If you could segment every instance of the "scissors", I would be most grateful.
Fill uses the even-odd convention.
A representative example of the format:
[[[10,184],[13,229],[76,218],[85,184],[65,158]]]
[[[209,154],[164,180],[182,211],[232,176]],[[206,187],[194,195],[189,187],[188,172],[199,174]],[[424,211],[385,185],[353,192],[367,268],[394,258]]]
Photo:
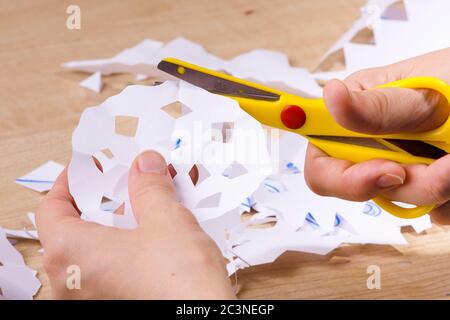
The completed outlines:
[[[450,152],[450,117],[439,127],[426,132],[373,135],[350,131],[339,125],[332,117],[321,98],[307,98],[282,91],[201,67],[187,62],[172,58],[165,58],[158,65],[158,69],[187,82],[213,93],[229,97],[237,101],[241,108],[263,124],[299,134],[308,139],[310,143],[316,146],[332,157],[348,160],[356,163],[378,158],[389,160],[404,164],[429,164]],[[439,92],[450,102],[450,85],[439,79],[431,77],[415,77],[404,79],[379,86],[377,88],[389,87],[419,89],[430,89]],[[436,205],[408,207],[401,206],[382,196],[377,196],[372,200],[392,215],[402,218],[417,218],[431,211]]]

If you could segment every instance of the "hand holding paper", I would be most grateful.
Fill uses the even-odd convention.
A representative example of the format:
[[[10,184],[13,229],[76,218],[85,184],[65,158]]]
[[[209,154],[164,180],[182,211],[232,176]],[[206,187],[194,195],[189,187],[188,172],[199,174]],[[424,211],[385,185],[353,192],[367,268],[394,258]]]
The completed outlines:
[[[450,83],[450,68],[443,63],[450,58],[450,48],[439,51],[380,68],[364,70],[353,74],[343,81],[333,80],[324,87],[324,99],[328,108],[338,123],[351,130],[367,133],[377,134],[426,131],[437,127],[448,119],[449,109],[448,102],[436,92],[421,90],[391,88],[367,90],[383,83],[416,76],[433,76]],[[310,145],[307,157],[305,176],[311,188],[321,195],[337,196],[345,199],[363,201],[380,194],[386,195],[390,199],[421,205],[437,203],[442,205],[433,211],[434,217],[443,222],[448,206],[447,202],[450,197],[449,180],[450,156],[443,157],[429,166],[421,165],[401,165],[385,160],[373,160],[358,164],[330,158],[314,146]]]
[[[156,152],[147,151],[141,154],[132,165],[129,176],[129,184],[131,203],[138,222],[138,228],[131,230],[119,229],[81,220],[68,189],[67,174],[66,170],[62,173],[38,210],[37,221],[41,242],[44,248],[44,264],[50,278],[54,296],[58,298],[165,299],[226,299],[234,297],[227,275],[222,255],[212,240],[202,230],[192,214],[177,201],[172,181],[163,158]],[[78,266],[81,274],[80,290],[68,290],[66,285],[67,269],[71,265]]]

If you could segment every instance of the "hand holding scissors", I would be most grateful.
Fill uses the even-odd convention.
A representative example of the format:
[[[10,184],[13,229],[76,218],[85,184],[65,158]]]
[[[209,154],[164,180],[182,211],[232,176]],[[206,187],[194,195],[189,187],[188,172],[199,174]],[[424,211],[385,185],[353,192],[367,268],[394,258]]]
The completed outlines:
[[[439,195],[425,196],[419,195],[426,192],[425,185],[438,190],[445,189],[437,179],[442,173],[449,176],[448,198],[450,198],[450,158],[446,156],[450,149],[450,121],[448,117],[448,107],[450,99],[450,87],[447,83],[450,79],[450,72],[446,73],[448,78],[444,79],[426,68],[422,70],[418,67],[414,69],[415,73],[406,72],[411,63],[407,61],[389,67],[397,70],[398,76],[380,76],[380,70],[371,70],[373,78],[365,84],[359,83],[361,87],[354,93],[344,84],[335,82],[328,85],[338,94],[332,95],[325,87],[325,99],[310,99],[301,97],[200,67],[178,60],[169,58],[162,61],[158,67],[172,75],[214,93],[226,95],[236,100],[244,110],[264,124],[304,135],[316,147],[309,154],[309,159],[317,160],[327,155],[336,159],[327,158],[327,166],[319,166],[322,171],[318,173],[322,180],[310,183],[317,192],[328,195],[335,195],[352,200],[364,200],[371,198],[390,213],[403,218],[415,218],[431,211],[436,205],[440,205],[445,198]],[[343,179],[354,162],[353,180],[358,183],[357,173],[366,175],[358,180],[374,180],[382,177],[375,177],[384,166],[392,166],[394,179],[398,175],[399,184],[414,191],[414,197],[391,197],[390,193],[385,194],[383,188],[361,189],[361,197],[356,190],[352,196],[349,191],[361,185],[357,183],[346,187],[338,180]],[[353,108],[367,107],[368,100],[373,99],[374,107],[385,111],[388,116],[382,113],[378,120],[375,113],[369,109],[357,112],[345,109],[348,99],[359,99]],[[434,53],[431,60],[443,69],[450,57],[449,49]],[[417,204],[417,207],[407,208],[395,204],[391,199]],[[411,94],[412,99],[395,99],[394,91]],[[395,119],[396,115],[404,114],[406,109],[409,113],[407,119]],[[330,103],[343,106],[327,108]],[[323,179],[325,171],[328,175],[329,182]],[[435,107],[427,109],[429,103],[434,103]],[[424,107],[416,105],[423,99]],[[436,178],[430,181],[428,174]],[[373,165],[369,171],[368,163]],[[367,95],[366,100],[361,95]]]

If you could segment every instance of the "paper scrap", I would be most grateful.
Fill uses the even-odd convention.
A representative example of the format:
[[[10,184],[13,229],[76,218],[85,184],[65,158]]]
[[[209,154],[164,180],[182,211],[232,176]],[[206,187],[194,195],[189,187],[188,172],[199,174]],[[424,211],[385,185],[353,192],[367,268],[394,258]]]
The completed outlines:
[[[362,15],[345,35],[335,43],[322,60],[324,60],[339,49],[343,50],[345,62],[345,70],[315,73],[315,78],[321,80],[328,80],[334,78],[342,79],[354,72],[363,69],[386,65],[417,56],[429,52],[450,47],[450,38],[440,31],[445,30],[450,30],[450,21],[446,14],[450,9],[450,2],[446,0],[423,1],[419,0],[403,0],[405,13],[398,6],[401,1],[385,0],[371,0],[362,9]],[[353,36],[364,28],[371,28],[374,38],[374,44],[352,43]]]
[[[39,240],[38,237],[37,230],[29,230],[24,228],[25,229],[17,230],[13,229],[3,228],[3,230],[8,238],[11,239],[22,239],[35,240]],[[29,212],[27,215],[28,218],[33,225],[35,229],[37,228],[36,226],[35,215],[33,212]]]
[[[224,62],[223,69],[234,76],[252,81],[263,83],[265,85],[306,97],[320,97],[322,94],[322,89],[311,75],[307,69],[294,67],[291,66],[286,55],[279,52],[259,49],[251,51]]]
[[[98,93],[101,91],[103,85],[102,82],[101,76],[101,72],[96,72],[92,74],[92,75],[80,82],[80,86],[89,89]]]
[[[26,265],[21,255],[9,241],[5,232],[0,227],[0,299],[13,300],[31,300],[40,288],[40,283],[36,276],[36,271],[26,266]]]
[[[24,186],[28,188],[39,192],[43,192],[47,191],[51,189],[56,179],[65,167],[60,164],[53,161],[49,161],[35,169],[23,176],[14,180],[19,184]]]
[[[176,58],[214,70],[224,71],[232,75],[261,83],[294,93],[301,94],[305,96],[317,97],[321,95],[321,89],[307,69],[292,67],[289,63],[287,56],[283,53],[267,50],[254,50],[236,57],[230,60],[225,60],[209,53],[200,45],[183,38],[177,38],[165,44],[148,39],[133,47],[125,50],[111,58],[105,59],[67,62],[62,65],[66,68],[88,72],[99,72],[105,75],[116,73],[132,73],[137,75],[136,79],[141,80],[151,77],[163,80],[179,80],[157,69],[157,64],[163,59],[169,57]]]
[[[72,61],[63,64],[63,67],[92,73],[96,72],[100,72],[104,75],[116,73],[133,73],[141,76],[155,77],[163,79],[172,79],[166,73],[159,71],[156,67],[161,60],[166,57],[172,57],[203,65],[205,67],[216,69],[221,65],[220,59],[208,53],[199,45],[182,38],[177,38],[165,44],[150,39],[146,39],[132,48],[127,49],[121,52],[112,58],[104,59],[80,61]]]

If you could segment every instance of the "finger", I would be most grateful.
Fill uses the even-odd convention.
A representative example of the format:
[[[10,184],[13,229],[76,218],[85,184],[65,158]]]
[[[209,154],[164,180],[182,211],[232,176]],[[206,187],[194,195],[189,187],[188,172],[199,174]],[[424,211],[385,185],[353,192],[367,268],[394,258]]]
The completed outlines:
[[[94,239],[108,239],[109,232],[118,232],[113,229],[93,222],[82,221],[69,191],[67,175],[67,169],[66,167],[57,179],[53,187],[43,200],[36,214],[36,223],[40,241],[44,249],[43,262],[44,267],[50,279],[53,290],[67,294],[67,289],[65,283],[67,275],[66,271],[68,265],[73,264],[83,266],[88,261],[93,261],[97,258],[95,250],[85,250],[92,245]],[[116,233],[113,239],[117,239]]]
[[[381,192],[387,190],[401,186],[405,179],[405,171],[402,166],[394,162],[385,160],[378,159],[355,164],[350,161],[332,158],[328,156],[322,151],[313,145],[309,143],[307,151],[305,167],[305,178],[310,188],[317,194],[327,196],[333,196],[348,200],[357,201],[364,201],[372,198]]]
[[[404,168],[406,172],[406,178],[405,183],[400,187],[384,193],[389,199],[393,199],[404,202],[419,205],[423,205],[442,204],[446,202],[450,199],[450,154],[437,160],[430,165],[419,164],[411,165],[405,165]]]
[[[166,163],[163,157],[158,153],[154,151],[146,151],[139,155],[130,168],[129,179],[129,191],[132,208],[138,222],[141,223],[149,222],[155,224],[167,225],[174,222],[185,221],[196,221],[188,210],[183,208],[177,199],[173,183]]]
[[[432,220],[433,223],[435,223],[443,225],[450,225],[450,201],[449,201],[433,210],[430,213]]]
[[[384,134],[404,132],[416,132],[429,130],[438,127],[448,118],[449,106],[444,97],[435,91],[400,88],[385,88],[364,90],[364,84],[357,85],[354,80],[343,81],[333,80],[326,84],[324,91],[324,101],[331,114],[339,124],[350,130],[372,134]]]
[[[56,180],[54,185],[40,204],[36,214],[36,220],[39,237],[44,246],[48,239],[52,238],[61,230],[63,230],[66,224],[71,224],[72,222],[81,221],[73,199],[69,192],[67,176],[67,168],[65,168]]]

